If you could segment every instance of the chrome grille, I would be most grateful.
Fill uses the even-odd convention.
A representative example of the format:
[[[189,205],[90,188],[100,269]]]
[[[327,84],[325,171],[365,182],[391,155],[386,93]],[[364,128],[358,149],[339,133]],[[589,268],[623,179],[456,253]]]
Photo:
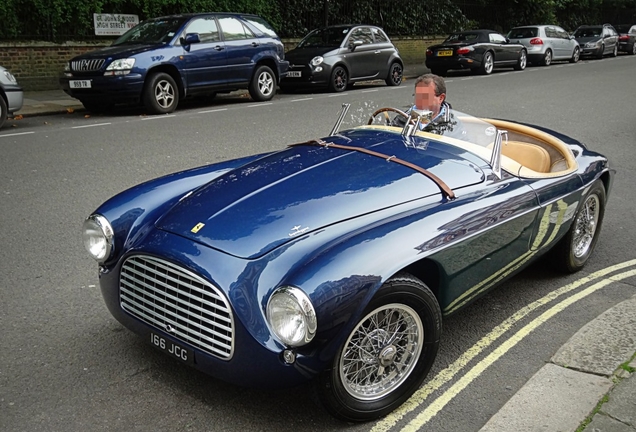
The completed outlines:
[[[101,69],[105,61],[104,59],[85,59],[81,60],[75,60],[71,62],[71,71],[82,72],[97,71]]]
[[[149,256],[136,255],[128,258],[123,264],[120,276],[120,304],[124,310],[148,324],[172,335],[184,342],[212,355],[225,359],[231,358],[233,351],[233,318],[229,304],[220,290],[202,278],[189,271],[169,262]]]

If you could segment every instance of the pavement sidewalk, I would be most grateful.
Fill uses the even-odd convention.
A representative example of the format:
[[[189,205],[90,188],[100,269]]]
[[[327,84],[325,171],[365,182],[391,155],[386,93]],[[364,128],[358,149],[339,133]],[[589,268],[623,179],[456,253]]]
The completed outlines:
[[[551,361],[535,374],[484,426],[479,432],[541,431],[552,432],[585,430],[589,432],[636,432],[636,295],[608,310],[582,328],[552,357]],[[67,95],[61,90],[25,92],[23,108],[14,114],[18,116],[30,116],[60,113],[84,109],[81,103]],[[407,65],[403,74],[407,82],[429,71],[424,65]]]

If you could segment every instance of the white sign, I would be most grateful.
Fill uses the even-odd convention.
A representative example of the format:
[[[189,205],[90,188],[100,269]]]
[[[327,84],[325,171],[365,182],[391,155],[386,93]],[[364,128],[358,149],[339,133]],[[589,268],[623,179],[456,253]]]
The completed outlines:
[[[95,35],[110,36],[117,36],[121,35],[138,24],[139,20],[138,15],[126,14],[96,14],[95,12],[94,17]]]

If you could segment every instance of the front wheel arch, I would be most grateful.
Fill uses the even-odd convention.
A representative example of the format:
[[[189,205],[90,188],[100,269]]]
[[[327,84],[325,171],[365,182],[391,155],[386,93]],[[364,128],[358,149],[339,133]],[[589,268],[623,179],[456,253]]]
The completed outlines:
[[[371,300],[336,354],[330,366],[321,373],[314,383],[318,396],[328,411],[339,419],[356,422],[369,421],[383,416],[394,410],[405,401],[417,390],[428,373],[436,357],[442,330],[442,315],[437,299],[424,283],[410,274],[402,272],[386,281]],[[359,379],[362,374],[365,379]]]

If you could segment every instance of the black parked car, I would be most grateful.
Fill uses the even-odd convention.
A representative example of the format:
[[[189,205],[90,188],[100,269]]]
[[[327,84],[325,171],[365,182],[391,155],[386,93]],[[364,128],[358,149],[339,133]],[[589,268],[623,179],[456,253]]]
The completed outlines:
[[[254,15],[221,13],[204,13],[167,16],[144,21],[124,34],[109,47],[78,56],[67,63],[64,75],[60,82],[65,92],[81,101],[88,110],[95,111],[105,110],[116,103],[127,102],[142,102],[152,113],[167,113],[175,110],[181,98],[203,93],[227,92],[244,88],[248,89],[253,99],[263,101],[271,99],[274,95],[280,78],[287,71],[288,63],[284,59],[284,46],[272,27],[260,17]]]
[[[584,25],[577,28],[573,34],[574,38],[578,41],[581,48],[581,56],[593,56],[597,58],[601,58],[605,55],[609,54],[616,58],[618,51],[619,36],[614,27],[608,24],[602,25]]]
[[[621,51],[626,52],[631,55],[636,55],[636,25],[617,25],[614,26],[616,30],[619,34],[619,43],[618,50]]]
[[[403,63],[396,48],[381,28],[368,25],[337,25],[314,30],[302,39],[296,48],[286,53],[286,58],[290,63],[289,71],[280,84],[282,90],[313,85],[328,87],[333,92],[344,91],[348,85],[364,80],[382,79],[390,86],[401,85],[403,73]]]
[[[472,30],[451,34],[443,43],[429,47],[426,53],[426,66],[435,74],[443,76],[450,69],[469,69],[475,73],[490,74],[495,67],[513,67],[516,71],[525,69],[527,62],[527,50],[522,44],[510,42],[506,37],[492,30]]]

